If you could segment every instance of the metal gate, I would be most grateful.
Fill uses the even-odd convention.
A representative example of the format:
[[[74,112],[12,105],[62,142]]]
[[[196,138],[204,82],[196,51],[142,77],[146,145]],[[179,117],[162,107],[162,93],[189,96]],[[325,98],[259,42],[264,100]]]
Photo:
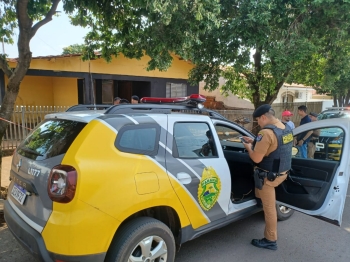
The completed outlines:
[[[37,124],[44,120],[45,115],[52,113],[59,112],[63,112],[67,110],[70,106],[15,106],[12,116],[2,141],[2,150],[15,149],[20,143]],[[4,119],[0,119],[0,121],[8,121]]]

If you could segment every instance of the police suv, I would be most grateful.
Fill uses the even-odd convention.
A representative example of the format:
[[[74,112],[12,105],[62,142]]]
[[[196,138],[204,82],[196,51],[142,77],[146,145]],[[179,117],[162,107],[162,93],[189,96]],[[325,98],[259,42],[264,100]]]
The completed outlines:
[[[255,137],[249,131],[212,111],[191,106],[159,104],[115,105],[106,110],[74,111],[49,115],[31,132],[14,153],[10,176],[9,196],[5,204],[5,217],[8,227],[19,242],[40,261],[174,261],[176,247],[203,234],[261,211],[254,197],[253,164],[238,137],[245,136]],[[350,122],[346,119],[331,119],[303,125],[293,130],[294,135],[310,130],[331,128],[343,133],[342,152],[338,160],[292,158],[292,167],[289,178],[276,189],[280,218],[289,218],[291,208],[338,225],[341,223],[349,178],[350,150]],[[199,105],[203,100],[200,96],[191,96],[190,105]]]

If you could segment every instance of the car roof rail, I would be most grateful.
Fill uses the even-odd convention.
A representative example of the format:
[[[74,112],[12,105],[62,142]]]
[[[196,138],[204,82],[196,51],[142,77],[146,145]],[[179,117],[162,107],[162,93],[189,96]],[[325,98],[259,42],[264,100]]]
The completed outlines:
[[[225,117],[214,111],[203,108],[199,109],[193,106],[178,105],[168,104],[123,104],[121,105],[116,105],[112,106],[106,110],[105,114],[117,114],[140,113],[161,113],[166,114],[177,113],[200,114],[204,114],[215,118],[227,120]]]
[[[328,107],[325,109],[330,110],[350,110],[350,107]]]
[[[96,104],[98,105],[88,104],[79,104],[69,107],[66,111],[66,112],[77,111],[94,110],[105,110],[111,107],[113,105]]]

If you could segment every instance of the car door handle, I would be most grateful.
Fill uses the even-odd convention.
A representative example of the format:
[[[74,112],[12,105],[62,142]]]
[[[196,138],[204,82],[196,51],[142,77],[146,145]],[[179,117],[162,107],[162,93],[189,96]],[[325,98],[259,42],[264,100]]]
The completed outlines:
[[[180,183],[185,184],[190,184],[192,182],[192,178],[190,174],[183,172],[178,172],[176,176]]]

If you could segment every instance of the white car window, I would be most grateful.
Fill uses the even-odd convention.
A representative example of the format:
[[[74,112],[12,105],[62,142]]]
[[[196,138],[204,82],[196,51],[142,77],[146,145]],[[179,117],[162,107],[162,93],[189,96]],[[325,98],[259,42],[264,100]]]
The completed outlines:
[[[341,156],[343,146],[344,134],[344,130],[338,127],[329,127],[327,128],[315,129],[310,137],[304,141],[302,145],[297,145],[298,153],[295,157],[298,158],[307,158],[323,160],[332,161],[339,161]],[[304,138],[308,132],[308,130],[294,137],[296,143],[300,142],[302,138]]]

